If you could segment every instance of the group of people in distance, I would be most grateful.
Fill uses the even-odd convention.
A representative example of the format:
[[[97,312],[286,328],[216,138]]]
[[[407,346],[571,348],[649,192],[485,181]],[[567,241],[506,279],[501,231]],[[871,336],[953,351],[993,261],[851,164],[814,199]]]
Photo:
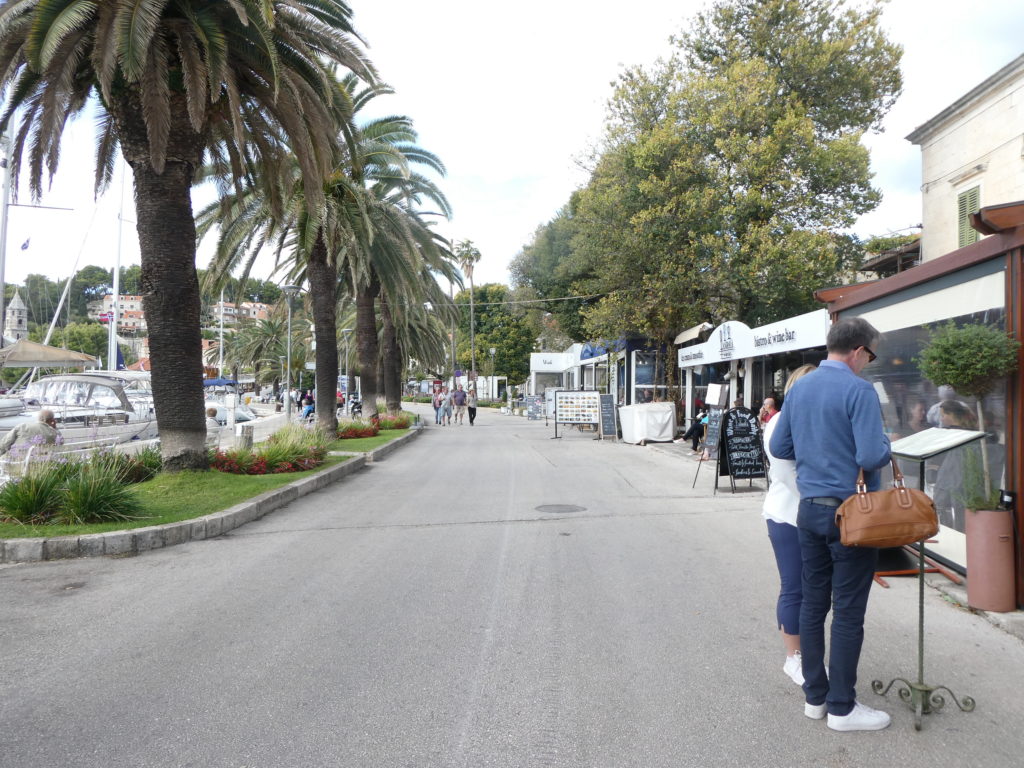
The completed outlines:
[[[468,414],[470,427],[474,425],[477,411],[477,396],[474,389],[465,390],[460,383],[455,390],[449,390],[447,386],[443,386],[434,393],[432,401],[435,412],[435,424],[439,425],[464,424],[466,415]]]

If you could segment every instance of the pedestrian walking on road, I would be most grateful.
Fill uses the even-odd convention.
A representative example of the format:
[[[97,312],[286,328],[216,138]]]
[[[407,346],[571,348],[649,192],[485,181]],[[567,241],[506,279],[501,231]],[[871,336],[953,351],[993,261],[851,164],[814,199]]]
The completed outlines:
[[[452,393],[446,388],[442,389],[441,416],[442,424],[452,425],[451,424],[453,410],[452,401]]]
[[[799,619],[806,715],[813,719],[827,718],[828,728],[840,731],[880,730],[891,724],[889,714],[866,706],[856,700],[855,687],[864,631],[864,618],[878,555],[877,548],[843,546],[835,519],[836,507],[855,493],[859,468],[864,470],[868,490],[880,488],[880,469],[890,462],[890,442],[883,429],[880,400],[872,385],[858,375],[874,359],[880,333],[861,317],[843,318],[832,326],[827,337],[827,359],[796,383],[786,399],[770,442],[771,453],[780,459],[795,460],[800,499],[797,524],[803,565],[801,610]],[[829,610],[833,612],[828,673],[825,667],[825,623]]]
[[[433,407],[435,411],[435,424],[439,426],[442,422],[442,406],[444,398],[444,387],[434,393],[432,400]]]
[[[464,423],[465,412],[466,408],[467,394],[464,390],[462,385],[459,384],[456,391],[452,392],[452,401],[454,408],[454,417],[456,422],[460,424]]]
[[[466,405],[469,417],[469,422],[472,427],[476,419],[478,401],[475,389],[470,389],[467,393]]]
[[[797,524],[797,517],[800,498],[797,486],[795,462],[779,458],[771,454],[769,444],[778,422],[774,417],[764,427],[763,440],[769,461],[768,473],[769,487],[764,500],[762,515],[765,519],[780,578],[780,591],[776,607],[777,622],[787,654],[783,670],[797,685],[803,685],[804,681],[801,664],[799,617],[802,600],[802,563]],[[790,375],[785,387],[787,394],[798,379],[815,370],[815,366],[807,364],[798,368]]]

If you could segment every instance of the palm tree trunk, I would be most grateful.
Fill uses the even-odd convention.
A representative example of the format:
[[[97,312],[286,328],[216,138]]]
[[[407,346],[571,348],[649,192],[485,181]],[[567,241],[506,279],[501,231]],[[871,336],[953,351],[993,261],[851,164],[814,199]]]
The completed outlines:
[[[375,275],[368,285],[356,287],[356,324],[357,350],[360,367],[360,378],[364,417],[368,418],[375,412],[377,393],[377,378],[379,347],[378,342],[375,304],[375,300],[380,291],[379,281]]]
[[[315,357],[316,404],[317,424],[330,433],[337,431],[336,396],[338,373],[338,364],[336,306],[337,273],[333,265],[328,262],[326,245],[319,234],[310,254],[307,273],[309,282],[316,344]]]
[[[385,399],[388,413],[396,416],[401,410],[401,396],[399,348],[396,331],[389,305],[386,296],[382,295],[381,312],[383,331],[382,369]]]
[[[152,388],[164,469],[171,472],[189,469],[208,469],[204,407],[202,341],[200,327],[201,297],[195,265],[196,235],[190,192],[202,153],[202,138],[191,128],[183,93],[171,96],[171,124],[163,171],[159,174],[153,167],[141,100],[137,91],[127,86],[108,104],[123,155],[133,170],[137,226],[141,259],[140,289],[149,332]]]

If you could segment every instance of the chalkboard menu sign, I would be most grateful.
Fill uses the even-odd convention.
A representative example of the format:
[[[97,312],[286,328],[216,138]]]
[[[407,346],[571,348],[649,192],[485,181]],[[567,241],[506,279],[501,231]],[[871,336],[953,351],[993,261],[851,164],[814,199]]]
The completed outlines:
[[[708,421],[705,440],[706,447],[710,449],[718,447],[720,441],[722,422],[724,411],[719,408],[711,408],[708,413]]]
[[[544,398],[540,395],[527,395],[525,399],[528,420],[541,420],[544,416]]]
[[[614,395],[610,394],[600,394],[600,422],[601,436],[606,438],[609,437],[613,439],[617,437],[616,417]]]
[[[726,412],[722,421],[722,430],[721,435],[723,448],[720,452],[719,475],[732,475],[736,479],[760,478],[765,476],[765,460],[760,429],[756,414],[745,408],[736,408]]]

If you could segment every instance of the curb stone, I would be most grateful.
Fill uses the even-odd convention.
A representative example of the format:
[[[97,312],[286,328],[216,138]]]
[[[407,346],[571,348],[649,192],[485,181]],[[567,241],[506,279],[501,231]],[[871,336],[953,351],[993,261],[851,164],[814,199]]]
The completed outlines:
[[[391,453],[400,445],[416,437],[422,430],[410,429],[408,433],[369,453],[352,455],[348,460],[276,489],[266,492],[227,509],[189,520],[154,526],[95,534],[40,538],[0,539],[0,563],[20,563],[88,557],[130,555],[192,541],[216,537],[263,516],[345,477]]]

